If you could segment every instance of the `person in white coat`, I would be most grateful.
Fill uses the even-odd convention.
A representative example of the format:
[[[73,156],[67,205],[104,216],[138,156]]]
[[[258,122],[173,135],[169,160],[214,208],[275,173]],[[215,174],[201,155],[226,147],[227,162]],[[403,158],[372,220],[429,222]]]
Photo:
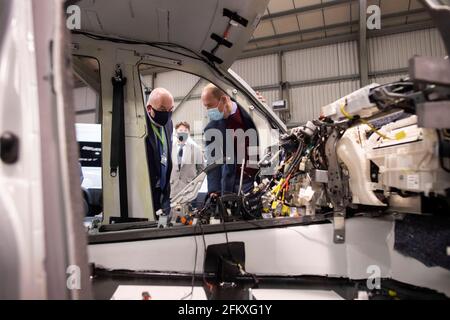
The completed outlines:
[[[172,162],[173,164],[170,182],[171,184],[171,199],[175,196],[190,182],[204,169],[204,162],[203,153],[201,149],[190,136],[190,125],[186,122],[181,122],[175,125],[175,132],[176,136],[173,140],[172,157]]]

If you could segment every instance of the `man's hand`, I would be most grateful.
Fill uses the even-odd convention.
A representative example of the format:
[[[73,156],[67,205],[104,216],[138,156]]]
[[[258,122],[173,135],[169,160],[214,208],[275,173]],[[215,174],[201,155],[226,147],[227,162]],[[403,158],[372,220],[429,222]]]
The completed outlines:
[[[267,102],[265,98],[261,93],[262,92],[256,91],[256,95],[259,100],[263,103],[266,103]]]
[[[209,195],[210,198],[214,199],[218,197],[219,197],[219,193],[217,192],[211,192]]]

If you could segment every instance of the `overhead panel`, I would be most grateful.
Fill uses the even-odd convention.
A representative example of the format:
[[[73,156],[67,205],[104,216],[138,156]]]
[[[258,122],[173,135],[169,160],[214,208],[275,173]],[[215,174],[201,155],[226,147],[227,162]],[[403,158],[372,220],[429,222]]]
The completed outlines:
[[[288,15],[290,16],[280,17],[282,18],[273,19],[273,24],[275,28],[276,33],[279,34],[284,34],[294,32],[299,32],[299,25],[297,19],[295,15]]]
[[[402,12],[406,11],[410,8],[409,7],[410,0],[394,0],[396,1],[388,0],[381,0],[380,3],[381,12],[384,14],[388,14]]]
[[[349,22],[350,20],[350,14],[349,5],[345,4],[347,5],[344,5],[336,6],[324,9],[325,25],[331,25],[333,24]]]
[[[272,14],[275,13],[289,10],[294,9],[293,1],[291,0],[279,0],[273,1],[274,0],[270,1],[268,5],[268,9]]]
[[[324,20],[322,12],[322,10],[317,10],[313,11],[304,13],[298,15],[298,18],[301,30],[316,28],[325,26],[324,25]]]

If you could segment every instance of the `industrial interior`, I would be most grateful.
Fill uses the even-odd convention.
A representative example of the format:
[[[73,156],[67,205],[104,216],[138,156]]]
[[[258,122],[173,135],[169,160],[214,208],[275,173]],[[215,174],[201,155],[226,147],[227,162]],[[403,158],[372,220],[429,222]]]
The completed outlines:
[[[0,299],[197,300],[448,300],[450,295],[450,2],[443,0],[216,0],[168,1],[108,0],[51,1],[39,7],[32,0],[4,1],[0,41],[0,111],[1,156],[0,183],[6,192],[0,199],[0,213],[7,240],[0,257],[0,277]],[[17,82],[6,80],[7,73],[15,73]],[[20,111],[11,111],[10,104],[20,104]],[[27,41],[35,42],[33,51],[26,48]],[[15,83],[21,83],[21,94],[16,94]],[[14,68],[20,59],[29,63]],[[23,80],[31,73],[31,85]],[[32,127],[33,136],[23,128]]]

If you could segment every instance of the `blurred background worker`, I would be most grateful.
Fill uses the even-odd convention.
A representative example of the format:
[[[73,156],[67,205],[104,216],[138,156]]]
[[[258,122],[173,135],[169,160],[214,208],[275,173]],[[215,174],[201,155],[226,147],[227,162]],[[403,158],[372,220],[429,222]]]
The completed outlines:
[[[186,122],[181,122],[175,125],[175,134],[172,151],[172,162],[173,166],[171,176],[171,199],[175,196],[190,182],[204,169],[204,163],[202,150],[190,136],[190,125]]]

